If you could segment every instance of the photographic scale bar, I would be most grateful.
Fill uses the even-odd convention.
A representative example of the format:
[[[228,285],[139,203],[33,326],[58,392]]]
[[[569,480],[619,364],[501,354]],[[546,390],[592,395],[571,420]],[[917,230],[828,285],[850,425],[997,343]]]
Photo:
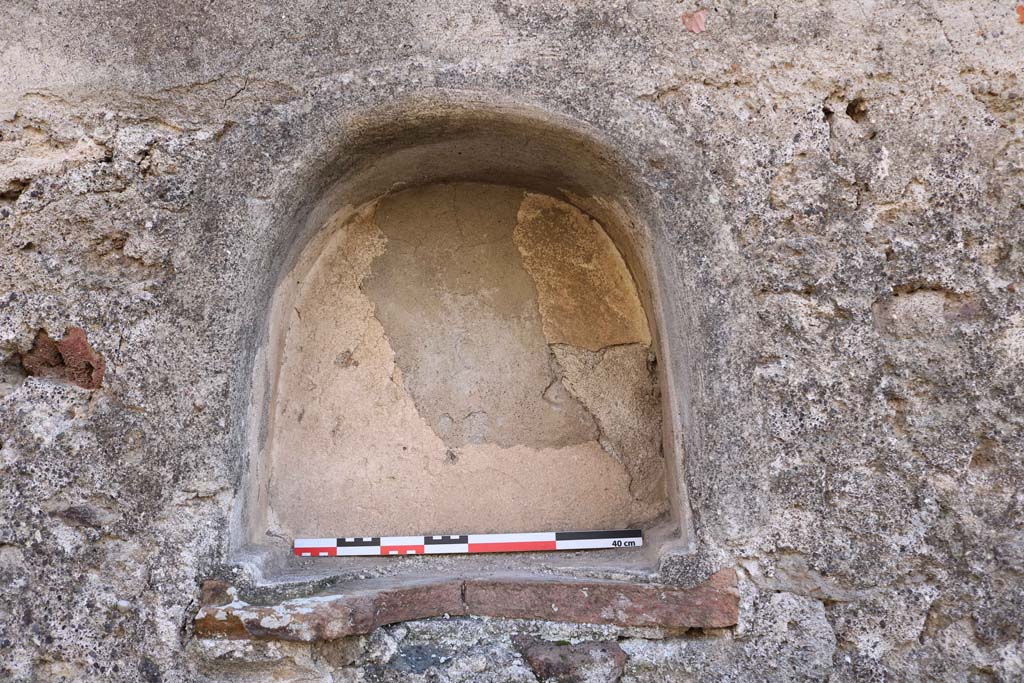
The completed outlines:
[[[301,557],[371,556],[512,552],[624,548],[635,548],[643,545],[642,531],[638,529],[623,530],[492,534],[409,536],[389,537],[355,537],[295,539],[294,554]]]

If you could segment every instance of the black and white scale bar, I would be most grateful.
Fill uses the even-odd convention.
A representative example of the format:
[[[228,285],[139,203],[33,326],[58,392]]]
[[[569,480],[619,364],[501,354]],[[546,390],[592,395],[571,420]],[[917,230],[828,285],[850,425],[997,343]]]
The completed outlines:
[[[361,556],[427,554],[452,554],[621,548],[634,548],[643,546],[642,530],[637,529],[623,530],[515,533],[505,534],[432,535],[424,536],[316,538],[296,539],[294,543],[294,555],[305,557]]]

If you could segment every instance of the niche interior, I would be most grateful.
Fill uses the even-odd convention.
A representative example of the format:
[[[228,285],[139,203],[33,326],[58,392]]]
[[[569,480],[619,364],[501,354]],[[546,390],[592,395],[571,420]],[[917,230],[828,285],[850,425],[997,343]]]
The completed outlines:
[[[330,181],[290,236],[270,303],[266,335],[255,361],[249,476],[236,524],[236,551],[265,573],[357,574],[420,571],[470,572],[477,568],[541,565],[585,573],[591,568],[656,566],[662,544],[685,542],[687,515],[682,484],[678,401],[667,359],[673,352],[661,331],[664,309],[643,198],[609,150],[578,129],[522,112],[415,112],[353,135],[345,161],[324,170]],[[645,549],[491,557],[339,558],[292,558],[288,546],[295,537],[407,535],[634,528],[647,531]]]

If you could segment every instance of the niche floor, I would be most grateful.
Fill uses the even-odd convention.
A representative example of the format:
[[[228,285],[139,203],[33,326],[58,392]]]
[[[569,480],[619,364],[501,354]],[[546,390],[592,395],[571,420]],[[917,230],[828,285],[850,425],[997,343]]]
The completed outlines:
[[[277,324],[286,326],[278,362],[264,478],[269,534],[280,537],[460,533],[641,526],[667,511],[661,440],[660,402],[648,323],[633,280],[619,252],[599,224],[570,204],[517,188],[482,184],[435,184],[385,196],[346,220],[334,219],[316,251],[299,264],[288,281],[290,310],[279,311]]]

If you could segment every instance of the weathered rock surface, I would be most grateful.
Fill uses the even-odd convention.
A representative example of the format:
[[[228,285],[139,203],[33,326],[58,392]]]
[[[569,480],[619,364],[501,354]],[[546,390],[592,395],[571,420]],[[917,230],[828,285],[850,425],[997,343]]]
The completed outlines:
[[[0,681],[534,681],[538,678],[511,638],[524,635],[555,643],[617,643],[626,656],[621,681],[1019,681],[1024,675],[1024,181],[1024,31],[1012,1],[725,3],[709,5],[699,33],[680,20],[699,5],[664,1],[573,3],[551,0],[287,3],[247,0],[126,3],[13,0],[4,4],[0,36]],[[236,571],[228,561],[229,523],[251,449],[243,423],[252,387],[252,353],[301,211],[365,149],[337,158],[351,130],[372,130],[382,108],[418,112],[461,103],[477,107],[517,105],[574,121],[625,160],[658,218],[650,227],[663,281],[686,301],[657,323],[688,350],[670,376],[689,394],[684,469],[696,554],[667,565],[681,580],[721,566],[740,566],[739,626],[671,636],[653,629],[467,617],[414,620],[324,644],[195,638],[193,626],[203,579]],[[16,356],[29,350],[39,328],[55,333],[79,326],[106,365],[101,387],[92,390],[22,372]]]

